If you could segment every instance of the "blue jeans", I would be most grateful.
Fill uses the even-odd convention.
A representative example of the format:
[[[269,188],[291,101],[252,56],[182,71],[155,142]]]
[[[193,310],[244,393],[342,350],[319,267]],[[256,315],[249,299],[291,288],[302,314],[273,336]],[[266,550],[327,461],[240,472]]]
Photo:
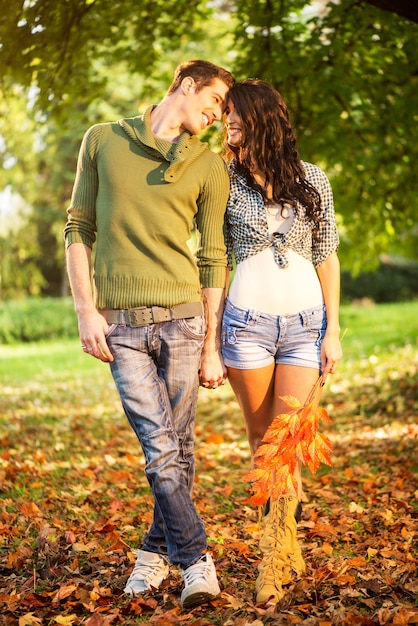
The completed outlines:
[[[321,346],[327,325],[325,305],[321,305],[292,315],[275,316],[257,311],[244,309],[237,307],[227,298],[224,312],[222,326],[222,353],[225,366],[240,369],[255,369],[267,366],[272,363],[279,363],[321,369]]]
[[[192,492],[194,477],[194,424],[199,386],[198,373],[205,331],[204,317],[195,317],[134,328],[121,325],[112,325],[107,336],[108,345],[115,359],[109,364],[126,415],[141,445],[145,458],[145,473],[154,495],[154,514],[152,526],[145,537],[142,546],[144,550],[168,556],[171,562],[185,568],[195,563],[207,547],[205,529],[192,501]]]

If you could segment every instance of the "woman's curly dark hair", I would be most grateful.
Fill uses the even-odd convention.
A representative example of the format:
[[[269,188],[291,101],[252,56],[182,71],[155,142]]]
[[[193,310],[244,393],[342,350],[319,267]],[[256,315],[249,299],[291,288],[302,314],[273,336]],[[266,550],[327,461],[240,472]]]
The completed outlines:
[[[304,207],[307,218],[314,222],[316,231],[319,225],[321,210],[321,201],[319,191],[307,181],[297,145],[296,137],[291,125],[287,105],[279,92],[265,82],[257,79],[248,79],[234,85],[228,92],[228,98],[233,104],[238,115],[240,116],[244,141],[240,147],[226,145],[224,156],[228,162],[235,157],[237,171],[245,177],[250,186],[258,190],[266,202],[268,184],[272,187],[272,201],[293,204],[297,201]],[[260,186],[255,179],[256,172],[265,179],[265,187]]]

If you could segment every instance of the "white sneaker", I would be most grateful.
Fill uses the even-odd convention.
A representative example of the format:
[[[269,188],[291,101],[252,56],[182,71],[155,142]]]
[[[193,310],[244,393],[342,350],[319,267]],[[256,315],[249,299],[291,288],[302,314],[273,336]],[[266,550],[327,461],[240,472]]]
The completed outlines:
[[[164,579],[168,576],[169,570],[169,561],[167,557],[146,551],[140,550],[133,570],[123,591],[131,596],[141,594],[147,590],[158,589]]]
[[[213,599],[220,594],[220,588],[217,579],[216,570],[211,555],[208,553],[203,556],[194,564],[181,572],[184,578],[185,586],[181,595],[181,604],[183,608],[191,608],[209,601]]]

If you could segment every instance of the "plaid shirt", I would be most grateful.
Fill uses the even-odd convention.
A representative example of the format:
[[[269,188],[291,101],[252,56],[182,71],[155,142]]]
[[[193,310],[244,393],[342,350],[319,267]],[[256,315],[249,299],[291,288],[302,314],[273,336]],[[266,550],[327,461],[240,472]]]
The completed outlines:
[[[234,159],[230,165],[230,193],[226,213],[225,229],[228,258],[228,267],[232,270],[232,252],[237,264],[269,247],[273,247],[275,262],[284,269],[288,265],[287,250],[291,249],[312,262],[315,267],[321,265],[331,253],[338,249],[339,241],[335,220],[332,189],[325,173],[318,167],[312,164],[303,162],[307,180],[316,188],[321,197],[322,213],[318,239],[313,242],[312,235],[313,223],[305,217],[305,209],[299,202],[295,202],[295,217],[289,231],[284,234],[276,232],[272,234],[269,233],[264,202],[260,193],[249,187],[244,177],[236,172]]]

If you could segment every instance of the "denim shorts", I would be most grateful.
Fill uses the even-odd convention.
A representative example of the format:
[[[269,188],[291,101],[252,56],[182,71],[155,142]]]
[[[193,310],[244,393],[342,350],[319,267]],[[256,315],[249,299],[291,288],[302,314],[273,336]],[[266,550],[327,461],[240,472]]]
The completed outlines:
[[[320,353],[321,345],[326,329],[326,316],[325,305],[302,311],[297,314],[276,316],[249,309],[243,309],[234,305],[227,298],[222,325],[222,353],[225,366],[240,369],[255,369],[267,366],[273,363],[277,363],[321,369],[321,358]]]

